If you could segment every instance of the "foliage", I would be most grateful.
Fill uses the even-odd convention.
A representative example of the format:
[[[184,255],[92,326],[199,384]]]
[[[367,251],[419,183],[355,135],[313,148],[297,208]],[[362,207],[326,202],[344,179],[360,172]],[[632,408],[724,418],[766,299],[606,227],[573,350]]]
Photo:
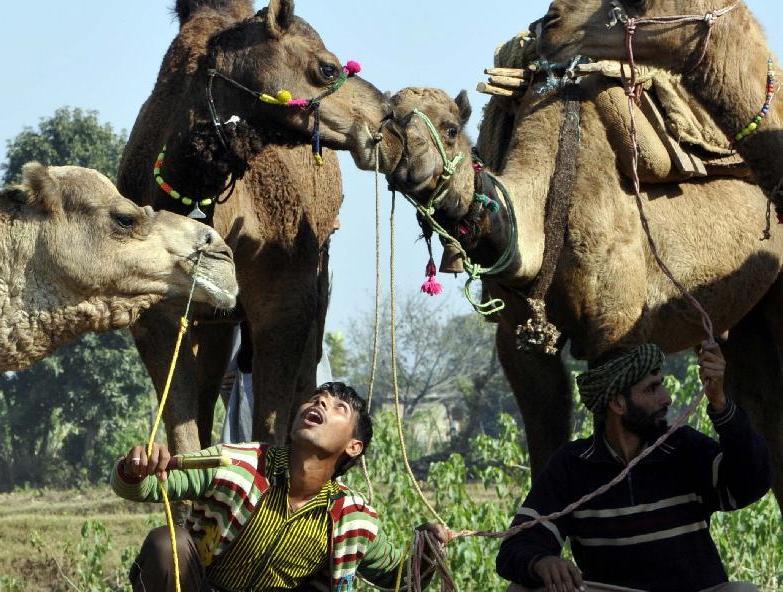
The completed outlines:
[[[97,112],[64,107],[56,110],[53,116],[41,119],[37,130],[27,127],[12,140],[7,143],[7,163],[0,165],[4,183],[19,182],[22,164],[35,160],[47,165],[76,165],[97,169],[115,181],[119,162],[126,141],[125,132],[115,133],[111,125],[99,123]]]
[[[516,405],[495,354],[494,325],[485,322],[475,315],[445,316],[438,302],[422,294],[411,294],[399,302],[396,323],[396,339],[398,350],[398,376],[400,397],[406,416],[435,403],[443,406],[449,426],[454,427],[458,441],[451,442],[457,450],[465,449],[469,437],[480,432],[497,433],[498,427],[496,423],[499,410],[516,413]],[[349,371],[348,380],[360,390],[369,383],[374,329],[374,311],[366,311],[351,323],[346,340],[348,349],[347,364]],[[382,304],[380,321],[379,352],[373,405],[388,403],[394,400],[390,353],[390,321],[388,304]]]
[[[346,347],[344,335],[338,331],[330,331],[325,334],[324,339],[324,343],[334,379],[344,378],[348,373],[348,352]]]
[[[144,438],[153,402],[150,397],[151,386],[127,331],[101,334],[89,334],[21,373],[0,376],[0,491],[20,484],[72,486],[76,481],[104,481],[116,456]]]
[[[446,461],[432,464],[422,487],[443,518],[454,529],[504,530],[530,487],[527,452],[520,444],[517,423],[506,414],[499,418],[500,433],[497,438],[481,434],[471,440],[468,457],[453,453]],[[780,537],[780,512],[771,493],[754,505],[741,511],[715,514],[712,521],[711,532],[731,578],[752,581],[767,591],[778,590],[783,583],[783,542]],[[433,520],[411,487],[400,459],[399,446],[393,415],[387,411],[376,414],[374,439],[368,454],[368,469],[377,495],[373,502],[379,509],[384,529],[398,548],[404,548],[412,539],[412,530],[416,525]],[[463,538],[451,544],[448,549],[449,561],[458,590],[503,590],[506,585],[495,575],[494,560],[499,543],[497,539]],[[699,389],[697,367],[691,366],[683,378],[668,378],[667,383],[675,402],[674,414],[682,410]],[[689,424],[710,434],[711,426],[703,403]],[[361,491],[367,490],[361,472],[355,471],[346,477],[351,485]],[[575,427],[577,435],[585,436],[591,432],[590,423],[583,414]],[[408,433],[415,427],[408,425]]]

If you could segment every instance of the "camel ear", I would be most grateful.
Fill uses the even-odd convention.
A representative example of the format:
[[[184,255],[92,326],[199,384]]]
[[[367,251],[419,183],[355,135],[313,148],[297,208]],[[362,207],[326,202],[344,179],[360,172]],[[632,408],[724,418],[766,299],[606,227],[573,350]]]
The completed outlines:
[[[294,18],[294,0],[270,0],[267,9],[265,23],[267,30],[272,37],[277,38],[281,37],[289,28],[293,22]]]
[[[461,125],[464,126],[468,121],[472,113],[472,108],[469,101],[468,95],[466,90],[462,90],[455,98],[455,101],[458,107]]]
[[[49,174],[49,168],[37,162],[29,162],[22,167],[22,183],[21,188],[26,196],[25,203],[29,206],[45,212],[50,212],[62,210],[61,196],[56,182]]]

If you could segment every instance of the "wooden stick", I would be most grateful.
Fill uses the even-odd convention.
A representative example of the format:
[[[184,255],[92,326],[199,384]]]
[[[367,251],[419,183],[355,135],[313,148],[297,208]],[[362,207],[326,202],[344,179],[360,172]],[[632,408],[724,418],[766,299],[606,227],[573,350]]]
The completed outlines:
[[[191,457],[174,456],[170,460],[167,466],[167,470],[177,470],[200,469],[217,468],[223,466],[230,466],[231,462],[230,458],[225,456],[213,456]]]
[[[526,87],[529,85],[529,81],[525,79],[516,78],[505,76],[490,75],[489,78],[489,82],[493,85],[514,89]]]
[[[477,84],[476,90],[481,93],[493,95],[497,96],[510,97],[517,96],[521,93],[516,92],[512,90],[499,87],[491,85],[490,84],[481,82]]]
[[[488,68],[484,70],[484,73],[491,76],[499,76],[515,78],[521,79],[526,77],[526,70],[522,69],[512,68],[507,68],[497,67],[495,68]]]

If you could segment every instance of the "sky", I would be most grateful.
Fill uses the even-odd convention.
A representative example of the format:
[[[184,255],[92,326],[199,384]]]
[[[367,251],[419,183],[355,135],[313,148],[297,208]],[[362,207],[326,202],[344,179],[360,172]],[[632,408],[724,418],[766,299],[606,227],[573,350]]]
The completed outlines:
[[[111,123],[117,129],[130,131],[140,107],[151,91],[163,56],[179,27],[171,12],[174,0],[153,0],[126,2],[115,0],[40,0],[28,3],[4,1],[0,8],[0,55],[5,55],[3,70],[4,89],[0,93],[0,163],[5,160],[5,144],[26,126],[35,126],[41,118],[51,116],[58,107],[67,106],[98,111],[100,120]],[[337,0],[327,3],[316,0],[297,0],[295,12],[316,28],[327,46],[344,62],[353,59],[361,63],[364,77],[381,89],[394,92],[406,86],[431,86],[446,89],[453,97],[462,89],[468,89],[474,113],[468,131],[475,139],[482,109],[488,98],[474,91],[476,83],[484,79],[483,69],[492,65],[494,48],[547,12],[548,0],[484,0],[480,3],[445,0]],[[372,308],[374,289],[374,182],[372,173],[358,171],[346,152],[341,157],[345,200],[340,213],[341,229],[334,237],[331,250],[332,296],[326,329],[347,331],[350,320]],[[401,201],[396,210],[396,284],[399,297],[417,293],[423,279],[427,257],[424,243],[416,240],[418,228],[412,207]],[[748,4],[771,34],[771,45],[778,56],[783,55],[783,37],[769,25],[783,21],[783,5],[777,0],[748,0]],[[465,278],[441,277],[446,292],[441,297],[443,310],[465,314],[471,310],[460,293]],[[390,194],[383,192],[383,243],[387,246]],[[383,283],[388,290],[388,248],[382,251]],[[266,0],[256,0],[256,10],[264,7]]]

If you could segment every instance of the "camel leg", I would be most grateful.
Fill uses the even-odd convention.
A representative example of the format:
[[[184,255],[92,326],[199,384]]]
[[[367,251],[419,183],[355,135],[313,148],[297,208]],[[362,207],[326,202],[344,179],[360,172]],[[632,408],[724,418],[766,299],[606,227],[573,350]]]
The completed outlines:
[[[563,362],[559,356],[525,353],[516,349],[516,337],[512,331],[505,329],[501,323],[497,329],[496,340],[499,359],[514,393],[522,415],[531,462],[531,467],[534,477],[542,470],[550,456],[569,439],[572,409],[571,384]]]
[[[253,387],[254,391],[253,434],[254,440],[283,444],[287,436],[290,411],[297,401],[298,375],[304,359],[311,333],[316,322],[317,306],[316,273],[314,268],[310,274],[287,274],[278,269],[276,276],[255,293],[260,294],[256,301],[244,303],[252,334],[253,350]],[[312,376],[307,384],[314,383],[315,366],[312,365]]]
[[[197,423],[201,448],[206,448],[212,445],[212,431],[214,419],[214,411],[219,393],[220,386],[228,364],[233,344],[234,327],[233,323],[217,324],[211,324],[194,325],[191,331],[191,338],[196,354],[196,386],[198,393]]]
[[[181,348],[168,399],[163,415],[169,446],[175,454],[200,449],[200,445],[196,421],[198,398],[196,382],[193,378],[196,374],[195,359],[189,344],[187,335]],[[143,314],[132,328],[132,333],[141,358],[147,368],[159,398],[162,392],[169,368],[179,327],[179,311],[168,307],[154,307]]]
[[[728,396],[737,402],[749,415],[754,426],[765,438],[770,449],[774,472],[773,489],[779,505],[783,506],[783,320],[779,309],[783,300],[779,279],[776,285],[759,305],[730,330],[728,341],[723,347],[727,362],[725,387]]]

